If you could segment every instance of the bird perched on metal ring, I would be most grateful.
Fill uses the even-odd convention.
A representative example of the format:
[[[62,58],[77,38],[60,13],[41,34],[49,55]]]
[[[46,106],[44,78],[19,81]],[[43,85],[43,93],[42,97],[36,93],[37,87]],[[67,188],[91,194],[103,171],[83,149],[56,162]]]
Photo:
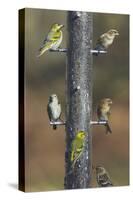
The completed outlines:
[[[101,35],[97,41],[97,42],[96,46],[94,50],[97,50],[98,52],[96,53],[94,53],[94,55],[98,55],[99,54],[99,50],[100,51],[106,51],[110,46],[110,44],[111,46],[113,42],[115,38],[115,37],[119,35],[118,31],[114,29],[112,29],[110,30],[105,33]]]
[[[59,47],[61,43],[63,38],[63,34],[61,30],[62,27],[64,27],[64,25],[55,23],[56,24],[53,24],[48,34],[44,40],[42,45],[39,50],[39,53],[37,57],[41,57],[39,56],[43,55],[43,53],[50,49],[55,50],[58,48],[59,48]]]
[[[112,102],[113,103],[111,99],[109,98],[105,98],[101,100],[100,101],[97,107],[97,116],[99,121],[106,121],[105,128],[106,126],[106,134],[111,133],[112,133],[112,131],[109,125],[109,117],[111,113],[110,111],[111,107]]]
[[[79,131],[75,136],[75,137],[72,143],[71,150],[71,158],[72,168],[74,168],[76,162],[80,157],[82,154],[84,149],[85,137],[86,133],[83,131]]]
[[[60,120],[61,112],[61,104],[59,102],[58,98],[56,94],[52,94],[51,96],[50,94],[49,101],[47,106],[47,110],[50,121],[55,122],[59,120]],[[55,125],[53,125],[53,129],[55,129],[58,127]]]

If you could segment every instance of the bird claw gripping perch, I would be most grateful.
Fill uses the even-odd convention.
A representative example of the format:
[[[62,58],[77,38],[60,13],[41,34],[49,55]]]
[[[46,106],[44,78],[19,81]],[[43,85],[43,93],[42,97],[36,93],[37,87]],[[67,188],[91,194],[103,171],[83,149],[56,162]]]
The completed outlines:
[[[119,35],[118,31],[114,29],[111,29],[105,33],[101,35],[97,41],[96,46],[94,49],[95,50],[90,51],[94,54],[92,55],[98,56],[98,55],[103,53],[107,53],[107,51],[105,51],[109,48],[110,44],[111,46],[113,42],[115,38],[115,37]]]

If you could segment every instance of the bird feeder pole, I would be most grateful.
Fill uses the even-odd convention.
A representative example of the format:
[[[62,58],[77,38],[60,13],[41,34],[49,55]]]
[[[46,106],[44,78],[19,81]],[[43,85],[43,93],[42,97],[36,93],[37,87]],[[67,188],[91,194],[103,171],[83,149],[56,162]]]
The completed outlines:
[[[92,101],[92,55],[91,48],[92,50],[93,20],[92,13],[83,12],[69,11],[68,14],[68,42],[67,59],[66,82],[66,93],[67,97],[66,108],[66,141],[65,164],[65,178],[64,183],[65,189],[87,188],[90,187],[91,176],[92,164],[92,144],[91,123]],[[71,170],[71,164],[70,160],[71,150],[71,145],[73,140],[78,131],[83,131],[86,133],[85,142],[85,147],[83,153],[77,161],[73,170]]]

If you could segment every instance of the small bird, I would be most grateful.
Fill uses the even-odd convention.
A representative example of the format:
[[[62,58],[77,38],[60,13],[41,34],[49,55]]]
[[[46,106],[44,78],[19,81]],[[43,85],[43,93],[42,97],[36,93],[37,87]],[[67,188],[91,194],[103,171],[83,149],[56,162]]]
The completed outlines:
[[[57,49],[60,45],[62,41],[63,37],[63,32],[62,34],[61,28],[65,26],[64,25],[55,23],[56,24],[53,24],[47,36],[44,40],[42,45],[39,50],[39,54],[38,56],[39,58],[42,54],[43,56],[43,53],[50,49],[54,49],[53,50]]]
[[[96,166],[96,178],[97,182],[100,187],[106,187],[113,186],[112,182],[111,181],[108,173],[105,169],[104,167],[100,166]]]
[[[101,35],[97,41],[97,43],[95,49],[96,50],[99,52],[100,51],[106,51],[113,42],[115,38],[115,36],[118,36],[119,34],[117,30],[113,29],[112,29],[107,32]],[[100,53],[96,53],[93,55],[97,55]]]
[[[76,135],[72,143],[71,150],[71,158],[72,168],[74,168],[76,162],[80,157],[82,154],[84,149],[85,137],[86,133],[83,131],[79,131]]]
[[[113,103],[111,99],[109,98],[106,98],[102,99],[99,103],[97,107],[97,116],[99,121],[106,121],[107,123],[105,124],[106,130],[106,134],[111,133],[112,133],[112,131],[110,127],[108,122],[110,114],[110,112],[111,104]]]
[[[56,94],[52,94],[51,96],[50,94],[49,101],[47,106],[47,110],[50,121],[55,122],[59,120],[61,115],[61,105],[58,100],[58,98]],[[53,126],[54,131],[57,127],[56,125],[53,125]]]

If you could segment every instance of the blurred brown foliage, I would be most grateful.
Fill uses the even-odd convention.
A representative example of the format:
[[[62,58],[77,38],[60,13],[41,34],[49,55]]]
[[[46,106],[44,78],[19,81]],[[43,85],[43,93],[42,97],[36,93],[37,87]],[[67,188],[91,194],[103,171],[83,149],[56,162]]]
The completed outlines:
[[[25,130],[26,138],[25,142],[26,170],[26,190],[29,191],[57,190],[63,189],[64,175],[65,129],[64,127],[59,127],[55,132],[49,124],[47,113],[47,105],[49,94],[56,93],[59,97],[60,101],[62,104],[63,113],[62,118],[64,118],[65,108],[65,83],[66,79],[65,75],[66,69],[66,55],[63,53],[59,53],[47,52],[39,58],[37,58],[38,50],[51,25],[56,22],[66,25],[63,31],[64,37],[61,47],[66,47],[67,43],[67,17],[67,11],[50,10],[40,9],[26,9],[26,38],[25,42],[26,46],[25,53],[26,58],[25,81]],[[111,126],[113,131],[112,135],[105,135],[104,131],[104,127],[93,127],[93,165],[101,164],[108,170],[113,181],[116,186],[127,185],[129,184],[129,101],[129,19],[129,15],[94,13],[93,40],[94,46],[99,35],[112,28],[118,30],[120,35],[108,51],[108,54],[95,57],[94,56],[93,63],[94,72],[93,70],[93,119],[97,119],[95,113],[97,101],[104,97],[110,97],[113,101],[111,120]],[[93,172],[92,186],[96,188],[95,174]]]

